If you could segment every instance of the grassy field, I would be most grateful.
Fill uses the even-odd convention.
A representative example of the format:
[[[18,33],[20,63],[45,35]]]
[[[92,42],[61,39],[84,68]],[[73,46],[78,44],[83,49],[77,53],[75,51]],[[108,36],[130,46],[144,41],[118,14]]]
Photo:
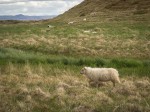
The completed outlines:
[[[44,112],[42,111],[49,112],[88,112],[86,111],[95,112],[107,111],[124,112],[147,112],[150,110],[149,106],[150,102],[150,80],[147,76],[139,78],[136,73],[131,76],[124,75],[125,71],[129,74],[129,69],[132,74],[134,70],[137,72],[137,70],[133,68],[128,69],[128,68],[124,69],[122,74],[120,72],[121,78],[121,84],[117,84],[117,85],[114,89],[111,83],[106,83],[104,86],[97,88],[89,85],[87,79],[79,74],[80,66],[56,64],[50,65],[52,64],[37,64],[35,65],[27,63],[25,64],[14,64],[10,63],[2,67],[1,66],[0,89],[0,97],[1,95],[0,106],[1,106],[0,111],[6,112],[17,112],[15,111],[28,112],[30,111],[35,112]]]
[[[28,22],[6,21],[0,23],[0,111],[5,112],[65,112],[107,112],[111,111],[114,112],[146,112],[150,111],[150,36],[150,27],[147,23],[141,22],[132,22],[130,23],[125,21],[115,22],[88,22],[90,21],[82,22],[76,22],[68,26],[67,22],[48,21],[40,22]],[[85,66],[100,67],[111,67],[116,68],[119,72],[121,80],[121,84],[118,84],[114,89],[110,81],[103,86],[98,88],[90,86],[86,77],[80,75],[80,69]],[[52,28],[48,28],[47,25],[52,25]]]
[[[0,43],[1,47],[13,48],[18,49],[30,51],[40,52],[48,54],[57,54],[70,55],[72,56],[77,55],[92,56],[109,57],[107,58],[118,57],[139,58],[146,59],[150,57],[149,42],[150,37],[150,33],[149,32],[150,28],[147,23],[134,23],[120,22],[119,24],[116,22],[94,23],[90,22],[82,23],[83,22],[72,24],[74,25],[68,25],[67,23],[53,22],[46,22],[42,24],[36,23],[30,23],[22,24],[24,23],[12,24],[7,25],[3,23],[0,27]],[[55,27],[52,28],[48,28],[47,25],[49,25],[49,24]]]

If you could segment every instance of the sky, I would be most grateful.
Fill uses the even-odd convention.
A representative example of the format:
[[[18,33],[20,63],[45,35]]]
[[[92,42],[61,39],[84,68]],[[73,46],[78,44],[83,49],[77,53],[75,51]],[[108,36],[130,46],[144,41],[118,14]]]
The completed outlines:
[[[16,15],[20,14],[27,15],[57,15],[61,14],[68,10],[74,6],[82,2],[84,0],[0,0],[0,15]]]

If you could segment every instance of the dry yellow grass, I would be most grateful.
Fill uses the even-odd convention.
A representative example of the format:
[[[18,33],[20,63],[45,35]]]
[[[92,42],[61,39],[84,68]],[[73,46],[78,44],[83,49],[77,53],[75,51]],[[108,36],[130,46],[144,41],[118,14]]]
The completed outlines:
[[[143,39],[139,39],[135,38],[129,39],[109,38],[106,38],[102,36],[88,36],[81,34],[83,35],[79,35],[79,37],[75,38],[70,38],[70,39],[63,37],[59,38],[55,37],[43,37],[45,36],[39,37],[35,36],[23,39],[3,39],[0,41],[0,45],[4,47],[20,47],[25,49],[29,49],[31,48],[39,51],[42,52],[44,51],[49,53],[63,53],[63,54],[67,53],[81,55],[92,55],[103,57],[121,57],[140,58],[149,58],[150,56],[150,46],[149,48],[150,43],[149,40]]]
[[[142,111],[148,112],[150,109],[150,79],[146,77],[140,78],[131,77],[127,77],[121,78],[121,84],[118,84],[114,89],[111,84],[112,83],[108,83],[103,86],[98,88],[94,87],[91,87],[88,83],[87,79],[83,76],[79,76],[70,71],[57,69],[57,67],[55,72],[59,73],[61,75],[54,75],[53,72],[46,73],[44,69],[40,64],[37,71],[28,64],[20,68],[13,66],[11,63],[8,68],[11,68],[6,71],[1,72],[0,83],[0,111],[4,112],[8,111],[14,112],[18,111],[23,112],[39,110],[40,111],[44,111],[48,112],[50,110],[53,112],[56,108],[57,112],[59,109],[63,112],[69,111],[80,112],[96,112],[103,111],[124,112],[144,112]]]

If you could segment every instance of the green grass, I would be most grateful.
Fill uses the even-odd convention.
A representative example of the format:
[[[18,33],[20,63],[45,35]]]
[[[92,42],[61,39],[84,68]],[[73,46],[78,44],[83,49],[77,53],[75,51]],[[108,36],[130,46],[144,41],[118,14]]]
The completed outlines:
[[[99,29],[100,29],[100,33],[98,30],[98,34],[102,34],[106,37],[111,38],[123,38],[121,39],[136,38],[134,37],[141,39],[148,39],[150,38],[149,33],[150,28],[147,24],[149,23],[144,23],[140,22],[135,23],[121,22],[113,22],[109,23],[111,22],[97,23],[98,22],[94,23],[95,22],[87,24],[86,24],[79,26],[79,28],[87,30],[94,30],[92,31]]]
[[[84,30],[90,30],[94,31],[98,29],[97,28],[101,30],[99,31],[97,31],[97,35],[102,34],[106,37],[121,38],[135,38],[133,37],[144,39],[144,38],[147,39],[149,38],[149,33],[150,27],[146,24],[148,23],[137,22],[137,23],[119,22],[111,22],[99,23],[95,22],[91,23],[83,23],[85,24],[80,23],[76,23],[72,25],[68,25],[67,23],[62,23],[58,22],[54,23],[55,22],[47,23],[49,22],[42,24],[33,24],[33,25],[30,23],[14,24],[6,25],[2,24],[0,27],[0,36],[16,35],[25,34],[29,34],[46,35],[52,35],[60,37],[60,36],[65,37],[75,36],[75,37]],[[47,25],[49,25],[49,24],[55,27],[53,28],[48,28]],[[45,34],[42,32],[43,30],[47,31],[46,34]],[[21,35],[24,36],[26,35]]]
[[[133,75],[142,76],[146,76],[150,77],[150,64],[149,62],[150,60],[144,60],[130,59],[114,58],[114,59],[94,57],[83,57],[77,56],[79,57],[74,57],[59,55],[49,55],[38,53],[31,52],[27,52],[10,48],[1,48],[0,51],[0,62],[1,66],[6,65],[9,63],[20,64],[30,63],[34,65],[39,64],[47,64],[52,65],[59,66],[63,68],[66,67],[70,67],[75,66],[78,68],[80,68],[84,66],[101,67],[112,67],[116,68],[120,70],[121,74],[126,75]]]

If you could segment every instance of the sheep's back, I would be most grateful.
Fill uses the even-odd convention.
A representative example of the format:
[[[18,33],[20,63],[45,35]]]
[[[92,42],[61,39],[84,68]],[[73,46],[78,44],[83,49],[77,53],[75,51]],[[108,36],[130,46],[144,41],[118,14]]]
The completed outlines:
[[[95,80],[106,80],[104,81],[110,80],[111,76],[112,78],[111,73],[108,68],[90,68],[92,69],[88,69],[90,70],[88,71],[91,76],[92,79]]]

